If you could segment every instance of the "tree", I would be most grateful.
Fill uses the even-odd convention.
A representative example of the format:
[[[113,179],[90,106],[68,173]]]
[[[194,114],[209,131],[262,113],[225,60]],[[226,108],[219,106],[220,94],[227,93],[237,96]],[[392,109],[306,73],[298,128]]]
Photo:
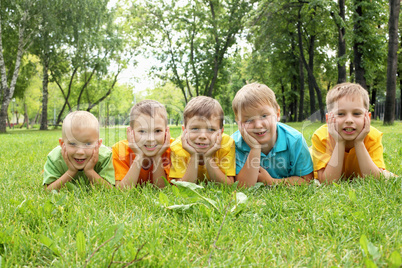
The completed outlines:
[[[126,43],[120,27],[115,21],[115,10],[107,7],[108,1],[102,0],[77,0],[74,2],[68,2],[64,7],[68,19],[74,22],[67,27],[64,32],[64,50],[59,49],[53,60],[56,64],[50,67],[51,79],[56,83],[60,90],[65,101],[58,115],[56,125],[60,123],[66,107],[71,111],[74,104],[77,110],[84,109],[89,111],[110,95],[117,82],[118,76],[127,63],[131,56],[132,50],[126,47]],[[90,85],[95,79],[102,83],[108,80],[108,84],[103,87],[90,87]],[[113,73],[107,68],[113,64],[117,67]],[[88,102],[84,105],[83,103],[84,99]],[[123,53],[124,48],[129,52]],[[91,92],[92,89],[96,90]]]
[[[387,72],[387,93],[386,98],[384,120],[384,124],[393,124],[395,117],[395,108],[396,86],[397,61],[398,59],[397,55],[398,47],[398,22],[400,10],[400,0],[389,0],[389,8],[390,12],[389,21],[389,38],[388,49]]]
[[[6,133],[6,128],[7,112],[9,104],[14,94],[15,89],[21,65],[22,57],[30,45],[31,44],[30,39],[32,35],[37,29],[37,25],[40,18],[38,15],[38,2],[26,0],[22,0],[18,1],[2,1],[0,4],[0,70],[1,82],[1,91],[0,95],[1,99],[0,120],[0,133]],[[9,68],[6,67],[6,59],[3,53],[7,53],[6,57],[10,57],[12,64],[9,65]]]
[[[180,89],[186,102],[193,96],[203,95],[215,96],[217,90],[227,78],[222,71],[226,65],[226,58],[228,52],[236,42],[237,38],[244,28],[244,20],[252,7],[253,1],[239,0],[231,0],[219,1],[215,0],[205,1],[194,0],[187,3],[172,1],[147,1],[140,6],[133,6],[131,11],[136,12],[136,17],[142,17],[141,23],[144,38],[152,50],[153,55],[163,63],[164,67],[157,69],[158,74],[164,71],[160,78],[168,79]]]

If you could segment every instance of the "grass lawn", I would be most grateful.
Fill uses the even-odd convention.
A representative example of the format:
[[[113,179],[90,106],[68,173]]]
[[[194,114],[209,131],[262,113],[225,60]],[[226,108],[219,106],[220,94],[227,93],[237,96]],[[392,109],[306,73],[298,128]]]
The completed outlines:
[[[375,180],[370,178],[326,186],[307,185],[295,187],[278,186],[270,188],[258,186],[248,189],[209,184],[196,189],[185,186],[169,186],[162,190],[148,186],[127,191],[96,189],[64,188],[58,193],[46,193],[41,185],[43,167],[47,155],[57,144],[62,131],[12,130],[0,137],[0,267],[24,266],[29,267],[53,266],[58,267],[122,267],[126,265],[176,267],[270,266],[347,267],[365,266],[369,267],[382,266],[399,267],[402,262],[402,178]],[[384,158],[388,170],[402,176],[402,123],[398,122],[393,126],[382,126],[381,122],[371,123],[383,132]],[[125,137],[125,128],[101,130],[104,144],[108,146]],[[294,123],[290,125],[301,131],[310,146],[312,133],[322,124],[316,123]],[[171,127],[172,136],[177,137],[182,129],[178,127]],[[225,132],[231,134],[237,129],[232,126],[225,126]]]

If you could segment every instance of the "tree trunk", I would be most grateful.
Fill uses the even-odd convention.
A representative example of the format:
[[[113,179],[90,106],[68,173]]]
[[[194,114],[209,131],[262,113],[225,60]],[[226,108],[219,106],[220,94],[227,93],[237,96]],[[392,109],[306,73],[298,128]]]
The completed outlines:
[[[341,83],[346,82],[346,64],[344,63],[340,63],[339,59],[345,56],[346,52],[346,42],[344,37],[345,35],[345,27],[341,25],[338,25],[338,61],[337,65],[338,69],[338,79],[337,84]],[[338,0],[339,11],[339,15],[342,20],[342,22],[345,22],[345,0]]]
[[[48,84],[49,80],[48,69],[48,60],[45,55],[45,58],[42,63],[43,65],[43,76],[42,85],[43,89],[42,96],[42,113],[41,117],[40,130],[47,130],[48,128]]]
[[[310,101],[310,115],[312,115],[314,114],[316,110],[315,103],[315,94],[313,82],[313,77],[308,72],[308,82]],[[309,63],[308,63],[310,70],[314,71],[314,49],[315,35],[312,35],[310,38],[309,51]]]
[[[370,104],[374,106],[375,108],[376,103],[377,87],[375,84],[372,89],[371,99]],[[373,112],[372,119],[374,119],[375,121],[376,117],[376,112],[375,114],[376,109],[374,109],[374,114]]]
[[[24,122],[21,126],[22,129],[23,126],[25,122],[26,124],[26,128],[29,129],[29,118],[27,109],[27,105],[25,101],[25,94],[24,96]]]
[[[15,63],[14,70],[9,87],[8,84],[6,70],[5,62],[3,53],[2,38],[2,28],[0,22],[0,71],[1,85],[0,87],[2,91],[0,95],[2,96],[0,114],[0,133],[6,133],[6,128],[7,112],[9,104],[14,93],[15,87],[19,73],[22,57],[24,53],[24,34],[25,28],[20,25],[19,31],[17,53]],[[25,20],[27,15],[27,11],[26,10],[23,16],[23,20]]]
[[[304,115],[303,117],[304,109],[304,89],[305,91],[304,84],[304,70],[303,63],[301,58],[299,58],[299,73],[300,79],[299,77],[300,82],[299,95],[299,114],[298,121],[300,122],[304,120]]]
[[[354,44],[353,48],[354,52],[354,63],[355,73],[356,83],[360,84],[361,86],[367,90],[367,86],[365,76],[365,70],[363,67],[362,62],[363,54],[360,48],[360,47],[364,47],[364,41],[360,42],[355,41]],[[354,25],[354,32],[358,34],[361,30],[361,26],[360,21],[361,20],[357,19]],[[363,16],[363,11],[361,5],[358,5],[358,6],[355,11],[357,15],[358,18]]]
[[[397,59],[398,41],[398,23],[400,8],[400,0],[389,0],[390,13],[389,22],[389,41],[388,48],[387,71],[387,87],[384,120],[384,124],[393,124],[395,117],[395,108],[396,86]]]
[[[285,93],[284,85],[283,85],[281,81],[281,85],[282,99],[282,104],[283,110],[282,115],[283,113],[284,122],[288,121],[287,120],[286,102]]]
[[[301,14],[300,16],[301,9],[299,9],[298,31],[299,47],[300,52],[300,56],[306,69],[307,69],[309,82],[310,80],[314,86],[315,90],[316,91],[319,104],[320,112],[320,120],[321,122],[325,122],[325,115],[324,106],[322,100],[321,90],[318,85],[314,76],[313,70],[310,69],[309,65],[308,65],[304,55],[302,39],[301,24],[300,19],[301,21]]]

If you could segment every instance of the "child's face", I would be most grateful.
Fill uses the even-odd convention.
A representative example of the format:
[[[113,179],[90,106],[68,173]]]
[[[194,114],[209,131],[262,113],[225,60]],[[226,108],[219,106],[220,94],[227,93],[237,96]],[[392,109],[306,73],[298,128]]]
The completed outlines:
[[[152,117],[146,114],[140,114],[134,121],[133,129],[134,133],[135,141],[138,146],[146,156],[150,157],[155,156],[162,146],[164,144],[166,128],[166,122],[161,116],[156,114]]]
[[[188,120],[185,126],[182,127],[183,131],[186,129],[188,134],[187,134],[189,144],[199,153],[201,154],[205,153],[214,145],[216,141],[214,140],[219,132],[223,133],[223,129],[220,128],[220,124],[221,120],[218,118],[214,118],[208,119],[204,117],[195,116]]]
[[[364,120],[365,114],[367,110],[364,106],[362,98],[345,96],[339,99],[335,104],[334,108],[329,112],[333,113],[336,119],[337,127],[338,132],[344,140],[349,141],[354,141],[361,132],[364,126]],[[371,116],[371,114],[368,115]]]
[[[99,134],[97,130],[92,128],[77,128],[70,131],[66,131],[66,134],[59,142],[61,146],[65,145],[66,147],[67,156],[76,169],[80,170],[84,169],[84,168],[92,156],[93,153],[96,146],[100,146],[102,142],[99,138]]]
[[[279,119],[280,113],[279,109],[276,111],[272,106],[264,104],[265,105],[258,105],[254,107],[243,110],[241,112],[238,116],[238,119],[247,133],[259,143],[263,147],[261,148],[267,147],[272,148],[276,141],[276,124]]]

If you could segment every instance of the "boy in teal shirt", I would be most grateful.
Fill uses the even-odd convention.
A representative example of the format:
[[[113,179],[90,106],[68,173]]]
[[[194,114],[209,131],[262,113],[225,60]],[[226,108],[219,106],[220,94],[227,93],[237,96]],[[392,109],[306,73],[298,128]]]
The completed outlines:
[[[275,97],[274,92],[265,85],[254,83],[245,86],[237,92],[232,104],[239,130],[232,135],[236,145],[236,179],[240,185],[248,187],[253,186],[258,182],[262,182],[267,185],[271,185],[283,182],[291,184],[299,184],[310,181],[313,177],[313,166],[310,154],[306,143],[301,133],[294,129],[284,124],[279,123],[280,113],[280,109]]]

